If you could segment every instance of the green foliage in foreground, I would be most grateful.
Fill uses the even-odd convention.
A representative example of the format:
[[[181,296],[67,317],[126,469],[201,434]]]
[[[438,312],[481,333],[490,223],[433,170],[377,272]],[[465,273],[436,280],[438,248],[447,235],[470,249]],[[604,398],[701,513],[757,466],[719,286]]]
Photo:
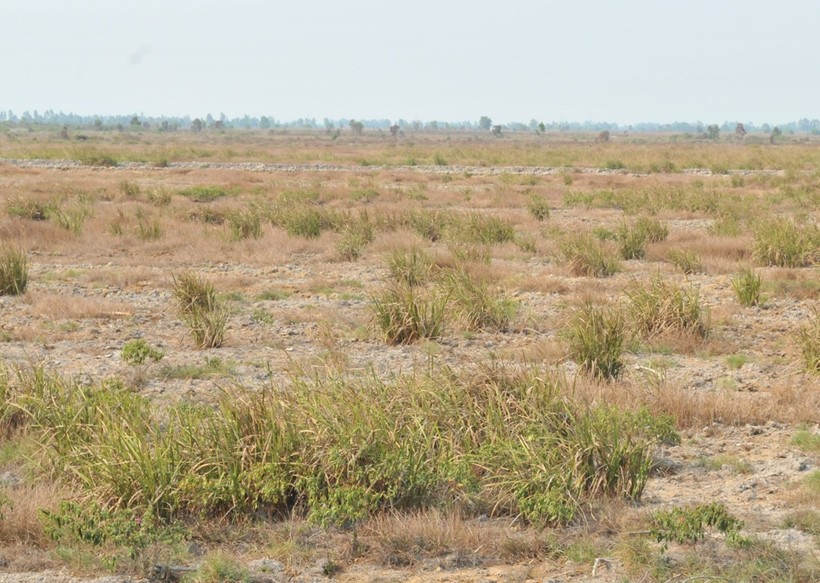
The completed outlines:
[[[728,543],[737,544],[742,544],[743,540],[739,533],[744,524],[729,513],[723,504],[717,503],[712,503],[688,508],[676,508],[666,511],[659,511],[653,514],[651,533],[657,540],[665,545],[670,542],[687,543],[695,543],[703,539],[706,534],[706,527],[711,527],[726,535]]]
[[[288,383],[253,392],[238,389],[226,393],[216,406],[180,402],[158,414],[145,399],[112,382],[85,386],[34,368],[2,376],[0,420],[10,419],[9,410],[18,413],[39,446],[36,456],[44,470],[74,485],[107,510],[127,510],[164,519],[213,516],[278,515],[296,511],[321,524],[344,524],[383,510],[457,506],[467,511],[521,516],[536,525],[570,521],[587,498],[601,495],[640,499],[650,470],[652,448],[658,441],[676,438],[669,418],[656,418],[643,410],[622,411],[608,406],[588,406],[572,401],[569,382],[553,370],[488,368],[468,376],[439,368],[388,381],[371,376],[357,378],[292,378]]]

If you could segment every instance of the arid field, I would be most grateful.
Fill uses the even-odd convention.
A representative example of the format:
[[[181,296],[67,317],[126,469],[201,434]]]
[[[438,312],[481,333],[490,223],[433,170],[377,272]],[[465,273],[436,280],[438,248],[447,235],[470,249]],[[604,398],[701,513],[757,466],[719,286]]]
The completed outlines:
[[[456,132],[329,134],[321,131],[87,132],[62,140],[59,130],[0,132],[0,581],[34,581],[34,572],[65,581],[109,575],[192,581],[581,581],[818,581],[820,574],[820,143],[818,136],[708,140],[670,135],[615,135],[605,143],[589,135]]]

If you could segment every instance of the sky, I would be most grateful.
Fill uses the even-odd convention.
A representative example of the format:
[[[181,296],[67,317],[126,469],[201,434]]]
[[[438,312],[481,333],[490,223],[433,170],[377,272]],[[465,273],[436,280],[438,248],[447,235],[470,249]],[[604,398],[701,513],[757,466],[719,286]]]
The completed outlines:
[[[110,114],[270,116],[282,122],[302,118],[476,121],[485,114],[498,123],[538,121],[604,121],[620,123],[685,121],[775,123],[820,116],[820,0],[505,0],[400,0],[194,0],[0,0],[2,72],[0,76],[0,110],[73,112],[84,115]]]

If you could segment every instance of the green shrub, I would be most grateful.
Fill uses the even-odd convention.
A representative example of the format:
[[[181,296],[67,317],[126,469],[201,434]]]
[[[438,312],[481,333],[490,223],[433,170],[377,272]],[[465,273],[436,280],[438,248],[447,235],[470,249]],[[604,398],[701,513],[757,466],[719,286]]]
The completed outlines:
[[[734,275],[731,279],[732,286],[736,297],[743,306],[758,306],[763,302],[763,298],[761,294],[762,284],[762,277],[749,268],[745,268],[738,273]]]
[[[574,275],[593,277],[605,277],[613,274],[620,270],[620,265],[616,256],[590,233],[569,234],[557,242],[561,259]]]
[[[388,268],[392,279],[397,283],[406,285],[410,287],[424,285],[428,280],[432,270],[433,264],[433,255],[422,249],[417,247],[413,247],[408,249],[400,249],[392,251],[388,257]]]
[[[801,267],[817,264],[820,260],[820,228],[814,225],[799,226],[794,221],[784,218],[775,218],[770,220],[759,223],[754,230],[753,256],[756,261],[763,265],[789,267]]]
[[[144,339],[137,339],[126,342],[121,351],[121,356],[124,361],[132,365],[143,365],[149,360],[157,362],[164,357],[164,353],[160,350],[150,345]]]
[[[807,323],[799,329],[797,338],[805,367],[811,373],[820,374],[820,311],[815,309],[813,316],[809,318]]]
[[[570,356],[576,361],[583,370],[595,376],[608,379],[619,377],[625,366],[622,359],[625,344],[629,341],[623,313],[620,308],[611,306],[599,306],[589,303],[576,308],[573,313],[565,333],[568,340]]]
[[[443,333],[449,298],[439,294],[429,292],[407,285],[393,284],[372,296],[372,307],[376,323],[386,341],[391,344],[408,344],[424,338],[439,338]]]
[[[703,267],[700,257],[696,253],[681,249],[671,249],[667,252],[666,259],[685,274],[692,274],[702,271]]]
[[[460,267],[449,271],[442,275],[441,285],[451,301],[451,308],[457,318],[461,319],[468,330],[492,329],[501,331],[506,330],[516,313],[518,307],[518,303],[506,297],[498,290],[491,289],[489,285]]]
[[[21,248],[8,245],[0,246],[0,295],[20,295],[25,293],[27,287],[28,279],[29,260],[26,252]]]
[[[686,332],[702,337],[708,336],[710,329],[708,310],[701,304],[699,291],[693,287],[682,287],[656,274],[644,285],[636,284],[627,290],[629,316],[638,331],[649,337],[670,332]]]
[[[174,277],[173,291],[179,317],[190,329],[196,347],[202,349],[220,347],[223,342],[228,313],[222,304],[218,299],[213,285],[194,273],[186,273]]]
[[[539,221],[544,221],[550,217],[550,206],[546,199],[542,196],[535,195],[531,196],[528,206],[529,213]]]

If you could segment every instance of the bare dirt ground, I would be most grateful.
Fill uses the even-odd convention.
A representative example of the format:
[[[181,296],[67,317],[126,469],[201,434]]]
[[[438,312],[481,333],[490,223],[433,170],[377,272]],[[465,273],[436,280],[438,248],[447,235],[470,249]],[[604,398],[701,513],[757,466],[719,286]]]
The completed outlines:
[[[90,380],[135,374],[119,355],[125,342],[141,337],[164,351],[164,360],[148,369],[140,391],[159,406],[182,399],[210,401],[231,384],[258,387],[298,369],[335,367],[390,376],[438,362],[458,369],[495,358],[515,363],[538,361],[563,367],[572,375],[578,367],[567,357],[561,334],[567,308],[581,297],[604,300],[657,273],[695,286],[711,312],[713,331],[707,341],[674,340],[638,346],[627,355],[626,375],[610,386],[590,390],[591,399],[651,403],[678,416],[682,443],[657,452],[658,467],[639,504],[622,509],[626,516],[643,516],[658,509],[716,501],[745,522],[745,531],[818,561],[818,535],[793,526],[793,514],[810,510],[817,501],[800,489],[808,476],[817,471],[818,455],[793,441],[800,429],[817,436],[819,379],[803,371],[795,335],[819,304],[820,267],[759,267],[768,297],[761,307],[742,307],[734,297],[730,276],[751,262],[752,236],[747,229],[732,237],[712,234],[715,216],[699,211],[661,209],[656,216],[669,227],[668,240],[648,245],[645,259],[624,261],[622,272],[608,278],[577,277],[556,259],[553,232],[614,227],[626,217],[621,209],[567,205],[565,193],[686,186],[698,179],[709,189],[750,197],[750,204],[781,192],[770,169],[742,173],[745,182],[711,172],[652,175],[593,169],[574,171],[505,167],[345,167],[207,165],[97,169],[63,163],[0,163],[0,209],[16,197],[59,198],[68,207],[84,195],[93,211],[77,235],[47,221],[0,217],[0,239],[28,248],[31,260],[29,291],[20,297],[0,296],[0,359],[9,366],[43,364],[50,369]],[[224,228],[185,219],[205,207],[230,208],[301,189],[317,189],[331,208],[391,212],[410,207],[475,211],[505,218],[532,238],[534,246],[524,250],[510,243],[495,247],[487,271],[521,305],[514,325],[507,331],[450,332],[439,340],[403,346],[386,345],[372,325],[369,295],[387,281],[386,253],[411,242],[425,246],[444,259],[451,253],[444,242],[429,243],[408,231],[380,232],[357,261],[341,261],[335,249],[336,233],[323,233],[317,240],[292,237],[266,223],[259,239],[229,240]],[[401,568],[382,565],[370,558],[349,561],[335,577],[341,581],[480,581],[491,582],[631,580],[620,556],[607,554],[600,557],[465,566],[439,557]],[[209,278],[225,296],[231,310],[224,347],[197,351],[172,307],[172,275],[190,269]],[[25,567],[10,541],[0,541],[0,582],[73,581],[52,558],[42,564],[58,571],[13,573]],[[221,184],[241,194],[212,202],[196,203],[173,193],[184,187]],[[702,272],[684,276],[664,258],[672,247],[694,250],[704,263]],[[162,237],[142,241],[134,232],[139,208],[162,226]],[[271,580],[309,580],[325,578],[309,565],[291,567]],[[550,202],[551,217],[539,223],[525,207],[532,193]],[[768,207],[789,216],[802,213],[817,222],[817,209],[793,208],[787,200]],[[8,488],[26,478],[13,463],[0,468]],[[154,206],[146,196],[159,189],[173,194],[169,206]],[[367,205],[350,198],[351,190],[376,190],[378,197]],[[123,181],[138,185],[141,195],[124,194]],[[119,217],[126,216],[124,235],[110,230]],[[184,374],[183,366],[204,366],[200,374]]]

